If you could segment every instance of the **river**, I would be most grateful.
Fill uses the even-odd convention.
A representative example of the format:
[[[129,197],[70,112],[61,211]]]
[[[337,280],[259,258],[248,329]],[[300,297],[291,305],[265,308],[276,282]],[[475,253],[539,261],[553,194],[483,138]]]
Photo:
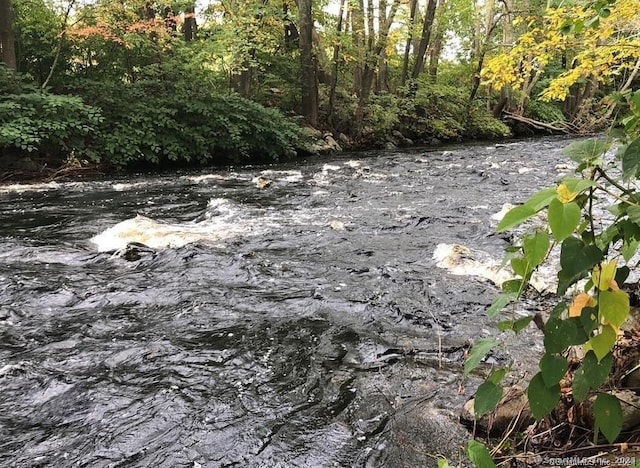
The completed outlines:
[[[568,171],[560,152],[566,142],[558,138],[433,148],[348,154],[273,166],[245,167],[92,181],[0,186],[0,465],[20,467],[224,467],[290,467],[413,466],[434,464],[437,453],[453,458],[464,436],[457,419],[460,407],[472,394],[478,379],[460,377],[465,350],[476,339],[494,334],[494,322],[483,314],[498,290],[481,270],[465,276],[438,266],[434,255],[456,243],[474,250],[480,267],[499,262],[508,241],[494,233],[495,215],[506,203],[516,203]],[[419,418],[436,425],[417,448],[402,439]],[[534,355],[542,348],[534,329],[516,342],[515,354]],[[498,364],[511,360],[509,352],[497,349],[489,359]],[[126,249],[130,241],[148,245]]]

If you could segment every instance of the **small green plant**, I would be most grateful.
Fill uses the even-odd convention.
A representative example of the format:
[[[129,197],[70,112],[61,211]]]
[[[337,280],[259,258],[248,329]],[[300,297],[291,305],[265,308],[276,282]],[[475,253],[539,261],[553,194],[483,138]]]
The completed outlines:
[[[620,401],[604,388],[614,364],[612,352],[620,329],[630,313],[629,296],[622,288],[630,272],[630,264],[640,245],[640,191],[635,183],[640,177],[640,140],[638,134],[640,119],[640,90],[624,96],[629,113],[620,122],[620,128],[607,140],[591,139],[572,143],[564,149],[563,153],[577,164],[576,177],[565,177],[554,186],[535,193],[523,204],[509,210],[497,227],[498,232],[514,228],[540,213],[546,214],[543,224],[527,231],[508,253],[508,261],[517,278],[503,284],[501,293],[487,312],[491,318],[521,297],[536,270],[559,250],[559,268],[556,294],[558,301],[544,325],[544,353],[539,363],[539,370],[530,381],[527,394],[532,414],[538,421],[553,411],[561,399],[561,385],[569,387],[574,400],[579,404],[593,397],[594,437],[600,432],[612,444],[618,436],[623,422]],[[477,418],[492,410],[502,397],[501,381],[507,370],[494,370],[477,390],[474,411]],[[464,365],[465,375],[476,368],[490,349],[498,344],[497,340],[490,338],[477,341]],[[530,323],[533,317],[499,321],[499,330],[519,333]],[[566,351],[573,346],[581,346],[585,355],[579,367],[570,371]]]

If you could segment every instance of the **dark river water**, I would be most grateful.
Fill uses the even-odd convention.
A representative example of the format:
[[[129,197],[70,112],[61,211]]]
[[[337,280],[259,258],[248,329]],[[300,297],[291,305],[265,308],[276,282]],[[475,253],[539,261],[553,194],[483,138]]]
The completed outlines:
[[[0,187],[0,466],[176,467],[284,467],[427,466],[439,455],[457,454],[460,432],[457,413],[478,383],[476,378],[460,378],[465,351],[474,340],[494,334],[494,324],[483,315],[498,291],[480,270],[462,276],[438,266],[434,253],[456,243],[474,250],[479,269],[500,260],[507,241],[494,233],[495,215],[505,203],[521,201],[568,170],[560,153],[564,140],[545,139],[420,150],[349,154],[283,165],[85,182]],[[413,449],[404,426],[420,420],[437,421],[433,434],[419,437],[431,448]],[[528,356],[540,351],[539,336],[531,328],[511,352]],[[507,351],[496,350],[490,360],[499,363],[512,359]],[[152,247],[124,250],[128,242],[138,242]]]

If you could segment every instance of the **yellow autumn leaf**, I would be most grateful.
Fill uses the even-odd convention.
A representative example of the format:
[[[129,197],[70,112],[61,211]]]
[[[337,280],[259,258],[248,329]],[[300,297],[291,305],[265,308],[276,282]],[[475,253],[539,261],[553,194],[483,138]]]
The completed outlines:
[[[609,286],[611,290],[611,291],[615,292],[620,291],[620,289],[615,279],[611,279]]]
[[[617,266],[617,261],[614,259],[609,262],[600,264],[595,266],[592,273],[592,281],[594,285],[596,285],[599,290],[603,291],[612,288],[612,280],[615,284],[616,289],[617,287],[617,283],[615,283],[615,277]]]
[[[584,292],[579,294],[574,298],[572,303],[569,309],[569,317],[580,317],[583,309],[586,307],[595,307],[597,304],[596,300],[590,295]]]
[[[558,194],[558,199],[564,204],[570,203],[575,199],[579,192],[571,192],[567,185],[564,182],[557,187],[556,191]]]

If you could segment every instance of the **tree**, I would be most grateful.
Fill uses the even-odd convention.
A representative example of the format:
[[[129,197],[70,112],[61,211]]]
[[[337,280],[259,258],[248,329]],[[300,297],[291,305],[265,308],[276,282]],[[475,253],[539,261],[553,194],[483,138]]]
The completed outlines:
[[[428,0],[427,7],[425,14],[420,41],[415,56],[416,57],[412,73],[412,79],[417,79],[423,68],[425,55],[429,43],[437,5],[437,0]]]
[[[12,9],[10,4],[10,0],[0,0],[0,48],[2,61],[10,68],[14,70],[16,69],[15,41],[13,27],[12,23],[13,21]]]
[[[300,56],[301,74],[302,114],[310,125],[316,126],[318,122],[318,99],[317,68],[313,52],[312,27],[313,23],[312,14],[312,0],[299,0],[299,38]]]

